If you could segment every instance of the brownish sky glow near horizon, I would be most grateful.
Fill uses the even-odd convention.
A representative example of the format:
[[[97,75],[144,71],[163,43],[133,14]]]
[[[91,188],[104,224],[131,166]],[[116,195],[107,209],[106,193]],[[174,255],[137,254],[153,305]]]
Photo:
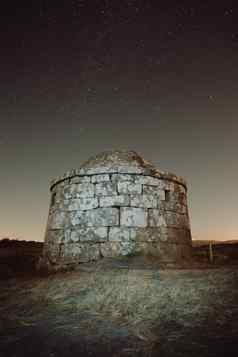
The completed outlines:
[[[115,1],[97,0],[37,1],[27,6],[14,0],[1,9],[1,51],[0,64],[1,72],[0,91],[0,159],[1,171],[0,238],[8,236],[28,240],[43,240],[49,204],[49,180],[69,169],[77,167],[90,156],[105,150],[118,149],[133,149],[163,170],[171,171],[186,178],[188,183],[190,211],[193,239],[238,239],[238,166],[237,162],[238,152],[238,107],[237,103],[238,83],[238,11],[227,1],[221,6],[218,2],[166,1],[161,5],[159,1]]]

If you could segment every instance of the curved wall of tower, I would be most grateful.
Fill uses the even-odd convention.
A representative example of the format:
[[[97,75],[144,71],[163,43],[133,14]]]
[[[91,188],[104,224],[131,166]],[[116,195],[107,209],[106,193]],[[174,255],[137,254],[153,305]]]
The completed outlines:
[[[156,256],[160,260],[164,262],[174,262],[189,258],[191,253],[191,235],[187,202],[187,187],[185,182],[182,178],[170,173],[160,171],[133,151],[113,151],[100,154],[90,159],[78,169],[69,171],[63,176],[53,181],[51,185],[51,200],[44,246],[44,257],[50,265],[60,266],[97,260],[103,257],[140,254]]]

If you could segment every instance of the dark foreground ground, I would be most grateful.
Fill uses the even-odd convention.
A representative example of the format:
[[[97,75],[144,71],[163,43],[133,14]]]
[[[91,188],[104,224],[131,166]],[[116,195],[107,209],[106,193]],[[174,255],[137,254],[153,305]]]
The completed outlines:
[[[0,357],[46,357],[102,356],[106,357],[133,356],[164,356],[203,357],[238,356],[238,267],[234,265],[216,267],[205,265],[180,269],[155,268],[124,264],[120,261],[116,263],[86,265],[80,270],[43,277],[30,275],[11,277],[0,282]]]

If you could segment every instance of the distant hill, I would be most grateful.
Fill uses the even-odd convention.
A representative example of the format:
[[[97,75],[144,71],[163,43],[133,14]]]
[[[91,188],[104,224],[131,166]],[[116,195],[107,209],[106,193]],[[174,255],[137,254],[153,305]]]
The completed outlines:
[[[0,247],[5,247],[22,246],[37,246],[39,247],[43,245],[43,242],[34,241],[30,241],[14,239],[7,238],[3,238],[1,239],[0,240]]]
[[[206,246],[210,244],[211,242],[213,245],[234,244],[238,244],[238,240],[228,240],[224,241],[210,240],[194,240],[192,241],[193,247],[195,247]]]
[[[194,256],[202,260],[202,261],[206,261],[209,260],[210,252],[209,246],[211,242],[212,244],[213,262],[216,263],[221,264],[237,264],[238,262],[238,240],[218,241],[206,241],[198,240],[192,242],[193,244],[193,248]]]
[[[36,264],[42,252],[43,246],[43,242],[29,241],[24,241],[5,238],[0,241],[0,279],[2,279],[14,276],[20,273],[31,273],[36,270]]]

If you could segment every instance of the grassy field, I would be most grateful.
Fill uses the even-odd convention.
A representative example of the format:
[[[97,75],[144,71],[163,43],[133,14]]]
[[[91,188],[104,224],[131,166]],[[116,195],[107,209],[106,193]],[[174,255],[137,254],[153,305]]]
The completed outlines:
[[[43,356],[109,356],[113,357],[126,356],[203,356],[237,356],[238,316],[238,270],[236,266],[214,268],[172,269],[145,269],[131,266],[117,267],[98,263],[91,266],[85,265],[81,270],[42,277],[32,276],[8,279],[0,283],[0,330],[0,357]]]

